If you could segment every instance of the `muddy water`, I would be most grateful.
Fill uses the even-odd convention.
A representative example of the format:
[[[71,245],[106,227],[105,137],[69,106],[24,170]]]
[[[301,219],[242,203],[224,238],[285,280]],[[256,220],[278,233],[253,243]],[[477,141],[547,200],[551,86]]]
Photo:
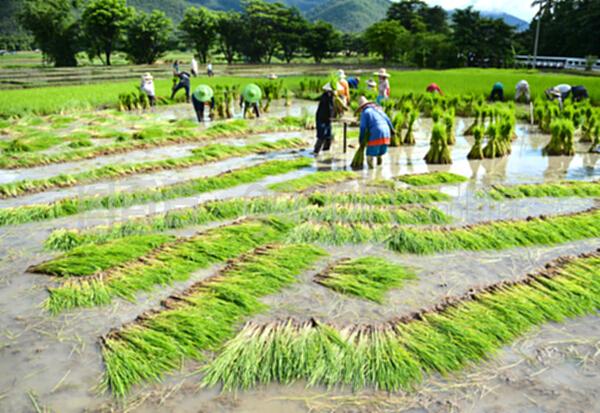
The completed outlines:
[[[488,363],[472,367],[459,375],[447,378],[431,377],[413,394],[352,393],[347,390],[305,389],[303,383],[290,386],[274,385],[235,395],[219,395],[217,389],[199,390],[198,363],[186,362],[181,372],[167,376],[163,384],[149,384],[136,389],[123,405],[97,389],[103,370],[98,338],[148,309],[155,308],[162,299],[217,271],[219,266],[197,272],[188,282],[159,288],[148,294],[140,294],[134,303],[117,300],[105,307],[72,312],[52,318],[39,306],[47,297],[46,288],[55,284],[51,278],[26,273],[26,268],[53,255],[43,250],[42,243],[52,229],[63,227],[86,227],[196,204],[207,200],[268,194],[266,184],[308,174],[312,168],[252,184],[173,201],[110,211],[97,211],[47,222],[0,228],[0,373],[0,412],[35,412],[32,401],[58,412],[106,411],[181,412],[303,412],[310,411],[370,412],[376,410],[394,412],[505,412],[593,411],[600,403],[598,349],[600,338],[600,325],[597,317],[582,318],[559,325],[547,325],[502,351]],[[291,316],[302,318],[313,316],[339,324],[381,321],[430,305],[446,295],[460,294],[473,286],[522,276],[558,256],[590,251],[600,246],[600,240],[586,240],[558,246],[508,250],[499,252],[459,252],[428,257],[393,254],[375,246],[329,249],[333,258],[360,255],[378,255],[413,268],[418,277],[401,288],[389,291],[384,307],[340,295],[313,283],[312,278],[326,265],[324,261],[300,276],[297,284],[277,295],[265,299],[271,310],[255,318],[261,320]],[[512,156],[503,160],[468,162],[465,158],[471,143],[459,134],[464,127],[459,120],[458,142],[453,148],[454,165],[447,167],[429,167],[421,161],[427,149],[429,122],[424,120],[417,133],[418,145],[413,148],[392,149],[382,168],[362,173],[365,180],[427,170],[448,170],[474,178],[469,183],[441,188],[453,196],[452,202],[440,203],[439,207],[454,216],[457,224],[582,210],[594,205],[596,201],[586,199],[491,201],[475,197],[476,191],[492,183],[539,182],[566,178],[591,179],[599,176],[598,155],[584,155],[585,147],[578,147],[579,154],[571,158],[543,158],[540,151],[549,138],[520,125]],[[114,184],[120,188],[146,187],[145,178],[172,182],[192,176],[213,175],[230,164],[226,162],[153,177],[129,177]],[[343,168],[353,155],[353,149],[343,156],[339,138],[332,154],[321,154],[314,168],[322,170]],[[36,198],[27,198],[28,203],[58,198],[61,191],[53,191]],[[62,172],[61,166],[35,172],[40,176]],[[176,232],[180,235],[191,235],[198,227]],[[248,157],[234,162],[248,164],[258,157]],[[348,188],[361,187],[356,182],[345,184]],[[96,188],[92,185],[89,190],[103,191],[102,185]],[[171,157],[175,152],[167,152],[160,156]]]

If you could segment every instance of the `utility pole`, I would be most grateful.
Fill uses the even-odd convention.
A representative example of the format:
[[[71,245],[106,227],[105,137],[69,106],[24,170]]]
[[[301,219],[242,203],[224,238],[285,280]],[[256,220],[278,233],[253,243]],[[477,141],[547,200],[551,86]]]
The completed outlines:
[[[534,70],[537,66],[538,49],[539,43],[540,30],[542,15],[542,5],[540,5],[540,10],[538,14],[537,24],[536,31],[534,47],[534,52],[533,66]]]

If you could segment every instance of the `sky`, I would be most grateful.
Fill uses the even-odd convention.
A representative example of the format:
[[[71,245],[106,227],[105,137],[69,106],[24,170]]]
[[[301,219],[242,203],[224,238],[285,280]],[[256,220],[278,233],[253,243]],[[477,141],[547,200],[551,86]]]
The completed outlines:
[[[431,5],[439,5],[448,10],[450,9],[465,8],[472,5],[474,9],[482,11],[489,11],[504,12],[515,16],[529,22],[535,14],[536,10],[531,7],[531,0],[425,0],[425,2]]]

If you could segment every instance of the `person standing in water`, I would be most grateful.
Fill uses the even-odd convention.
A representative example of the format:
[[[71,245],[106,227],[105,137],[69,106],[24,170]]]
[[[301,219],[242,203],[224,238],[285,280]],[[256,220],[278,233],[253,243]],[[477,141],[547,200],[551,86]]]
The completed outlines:
[[[212,77],[214,76],[213,65],[211,61],[208,61],[207,66],[207,75],[208,77]]]
[[[192,76],[197,77],[198,75],[198,64],[195,58],[196,57],[192,57],[191,62],[191,72]]]
[[[359,140],[362,144],[366,144],[367,163],[370,169],[374,167],[374,159],[377,158],[377,165],[383,164],[383,157],[387,152],[391,137],[394,132],[393,124],[387,115],[376,105],[368,101],[366,97],[361,96],[359,100],[359,108],[358,110],[361,114]]]
[[[316,126],[317,138],[313,153],[316,157],[321,150],[329,152],[333,138],[332,127],[332,119],[335,119],[334,91],[331,83],[327,83],[323,88],[323,93],[320,98],[318,107],[316,113]]]
[[[214,108],[215,104],[213,89],[206,85],[199,85],[194,91],[192,95],[192,101],[195,112],[197,116],[197,119],[200,123],[204,121],[204,115],[205,107],[209,106],[211,112]],[[210,119],[210,111],[209,113],[209,121]]]
[[[141,79],[141,83],[140,90],[148,96],[149,102],[151,107],[155,106],[156,101],[155,88],[152,75],[149,73],[145,73]]]
[[[387,72],[385,68],[381,68],[379,72],[373,73],[379,78],[378,89],[377,104],[380,105],[391,96],[391,90],[389,80],[390,76]]]

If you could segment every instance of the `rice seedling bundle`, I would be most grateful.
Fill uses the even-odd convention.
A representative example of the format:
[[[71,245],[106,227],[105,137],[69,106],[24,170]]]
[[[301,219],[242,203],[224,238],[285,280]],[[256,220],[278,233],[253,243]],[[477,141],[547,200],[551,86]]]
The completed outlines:
[[[484,156],[482,144],[485,131],[483,126],[479,125],[475,127],[474,126],[473,131],[474,143],[470,151],[467,156],[467,159],[472,160],[477,160],[484,159]]]
[[[46,191],[50,189],[70,187],[99,181],[105,179],[111,179],[134,175],[159,171],[181,169],[205,164],[244,155],[300,148],[304,146],[302,139],[284,139],[273,142],[263,142],[241,146],[218,144],[210,144],[193,150],[191,156],[161,160],[126,164],[110,165],[74,174],[62,174],[47,178],[32,180],[24,180],[2,184],[0,184],[0,197],[5,198]]]
[[[504,156],[506,148],[499,133],[499,128],[497,123],[490,123],[486,130],[487,144],[483,149],[483,153],[485,158],[490,159]]]
[[[551,156],[571,156],[575,154],[574,139],[574,135],[575,127],[572,121],[565,119],[555,119],[551,125],[551,130],[552,136],[550,141],[547,146],[543,150],[543,154]]]
[[[483,125],[485,121],[483,118],[483,107],[481,106],[476,106],[474,109],[475,114],[473,123],[465,130],[464,135],[466,136],[470,136],[474,134],[474,131],[476,127],[483,126]]]
[[[593,140],[592,144],[590,147],[589,152],[592,153],[600,153],[600,122],[598,122],[594,127],[592,134]]]
[[[315,282],[342,294],[354,296],[379,303],[383,302],[386,292],[391,289],[401,287],[406,280],[415,279],[415,273],[403,266],[391,263],[380,257],[362,257],[355,259],[341,259],[329,267],[322,273],[315,277]]]
[[[432,131],[432,135],[431,139],[430,148],[424,159],[429,164],[451,164],[452,162],[447,140],[445,125],[439,122],[434,124]]]
[[[415,145],[416,143],[414,135],[414,126],[417,119],[419,115],[419,111],[417,109],[413,109],[406,115],[407,119],[406,122],[407,126],[407,130],[404,139],[402,143],[404,145]]]
[[[365,154],[367,145],[367,141],[366,140],[360,141],[359,139],[359,146],[352,160],[350,165],[353,170],[360,170],[364,168]]]
[[[278,192],[298,192],[343,182],[359,178],[355,172],[339,170],[341,171],[320,171],[298,178],[268,185],[268,189]]]
[[[333,204],[357,204],[378,206],[391,205],[418,204],[446,201],[451,197],[436,190],[420,189],[408,189],[404,190],[397,190],[393,192],[343,193],[333,193],[319,192],[311,194],[308,198],[313,205],[326,206]]]
[[[600,307],[600,254],[594,253],[572,258],[562,258],[550,264],[548,268],[518,281],[497,283],[468,293],[464,296],[449,298],[432,308],[380,325],[357,325],[338,328],[313,320],[302,322],[288,320],[264,324],[248,323],[234,338],[227,342],[218,355],[205,369],[204,386],[213,386],[221,383],[224,390],[245,389],[274,382],[288,384],[302,379],[310,386],[322,385],[329,388],[345,384],[356,391],[368,388],[389,391],[412,391],[428,374],[448,375],[472,364],[490,359],[501,349],[532,329],[549,322],[561,322],[567,319],[596,313]]]
[[[600,182],[596,181],[591,182],[583,181],[562,181],[555,183],[528,184],[508,186],[500,185],[494,185],[486,194],[495,199],[500,200],[506,198],[513,199],[533,197],[554,197],[558,198],[565,197],[600,197]]]
[[[394,132],[392,138],[391,136],[390,145],[392,147],[399,147],[402,143],[401,132],[404,126],[405,122],[405,118],[403,112],[396,112],[392,120],[394,128]]]
[[[40,221],[78,214],[87,211],[98,209],[111,209],[162,201],[190,196],[258,181],[269,176],[286,173],[312,165],[312,161],[306,157],[297,159],[281,161],[270,161],[254,166],[234,170],[212,177],[204,177],[166,186],[129,192],[123,192],[105,196],[100,196],[76,198],[66,198],[49,204],[31,205],[0,209],[0,226],[6,225]]]
[[[597,125],[600,121],[598,117],[594,116],[589,116],[587,120],[582,128],[582,134],[579,142],[586,143],[591,143],[594,139],[593,135]]]
[[[447,184],[462,183],[468,181],[468,178],[463,176],[448,172],[433,172],[429,173],[401,175],[395,178],[397,180],[413,186],[425,186]]]
[[[67,280],[58,287],[49,289],[49,297],[44,306],[53,314],[79,307],[89,307],[109,304],[114,296],[133,301],[137,292],[151,290],[157,285],[166,285],[176,281],[186,281],[194,271],[234,258],[259,246],[281,240],[290,228],[290,223],[274,218],[243,222],[210,230],[189,238],[180,239],[160,246],[146,255],[104,272],[88,277],[74,277]]]
[[[163,309],[140,317],[136,322],[111,333],[102,339],[102,352],[106,368],[105,384],[116,396],[124,396],[133,385],[148,381],[158,381],[168,372],[177,369],[185,358],[202,360],[204,350],[215,350],[235,332],[235,327],[243,318],[264,310],[266,306],[259,301],[261,297],[275,293],[295,282],[297,276],[326,254],[321,249],[307,245],[278,245],[261,248],[231,263],[220,273],[191,287],[184,293],[167,300]]]
[[[449,110],[444,114],[443,121],[446,129],[446,133],[447,141],[448,145],[453,145],[456,143],[455,128],[454,124],[455,122],[455,115],[453,110]]]

